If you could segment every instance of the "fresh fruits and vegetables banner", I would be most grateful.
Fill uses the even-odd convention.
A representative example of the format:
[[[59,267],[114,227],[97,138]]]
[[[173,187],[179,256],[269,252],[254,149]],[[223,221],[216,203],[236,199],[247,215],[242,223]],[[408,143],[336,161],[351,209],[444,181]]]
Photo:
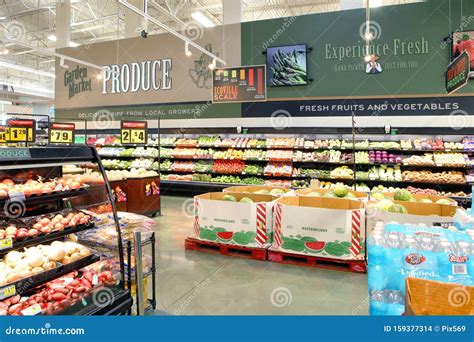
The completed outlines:
[[[343,342],[352,341],[369,341],[382,340],[388,342],[413,342],[443,342],[472,341],[472,332],[470,328],[474,319],[470,317],[435,317],[408,316],[398,317],[339,316],[214,316],[163,316],[125,317],[96,316],[90,317],[79,316],[33,317],[4,317],[0,322],[0,339],[5,342],[14,342],[46,341],[50,342],[79,341],[97,342],[102,341],[127,342],[135,340],[156,340],[157,330],[150,327],[159,327],[159,341],[168,342],[203,341],[207,342],[222,341],[222,336],[226,336],[226,341],[235,342],[243,340],[241,335],[228,329],[229,325],[245,326],[248,335],[257,336],[261,331],[261,326],[317,326],[317,341]],[[307,339],[307,331],[303,329],[269,329],[265,336],[266,341],[283,342]],[[196,334],[202,326],[213,325],[213,334]],[[354,331],[357,331],[357,339],[354,339]],[[421,334],[419,329],[424,329]]]

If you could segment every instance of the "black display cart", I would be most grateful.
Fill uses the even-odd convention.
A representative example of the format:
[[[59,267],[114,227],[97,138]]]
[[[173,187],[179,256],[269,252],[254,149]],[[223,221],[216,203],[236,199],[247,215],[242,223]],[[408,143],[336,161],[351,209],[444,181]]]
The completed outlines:
[[[119,315],[128,313],[132,304],[131,296],[125,285],[125,270],[122,238],[111,190],[105,172],[95,148],[81,145],[71,146],[23,147],[0,147],[0,253],[2,268],[0,272],[0,310],[3,314],[26,315],[50,314],[69,315]],[[93,249],[75,242],[72,234],[101,226],[105,215],[116,229],[118,240],[119,265],[110,265]],[[63,177],[62,167],[67,164],[91,163],[96,165],[103,177],[102,181],[94,184],[83,184],[75,179]],[[38,258],[43,258],[44,264],[38,264]],[[72,254],[80,247],[80,254]],[[21,311],[17,310],[17,304],[21,304]]]

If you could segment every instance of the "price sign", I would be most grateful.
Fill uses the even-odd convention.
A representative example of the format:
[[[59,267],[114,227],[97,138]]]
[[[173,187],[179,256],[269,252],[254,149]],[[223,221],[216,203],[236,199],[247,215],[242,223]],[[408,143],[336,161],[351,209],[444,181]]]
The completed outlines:
[[[6,128],[8,127],[4,126],[0,126],[0,143],[6,143]]]
[[[12,238],[7,238],[0,240],[0,250],[8,249],[12,247],[13,243],[13,242]]]
[[[143,145],[147,144],[148,139],[147,134],[147,121],[121,121],[121,134],[122,144],[126,144]]]
[[[75,140],[75,123],[51,123],[49,130],[49,143],[54,144],[73,144]]]
[[[42,313],[42,309],[40,305],[38,304],[34,304],[22,310],[21,311],[22,315],[25,316],[35,316],[41,313]]]
[[[34,142],[36,137],[36,120],[30,119],[9,119],[7,122],[6,134],[5,137],[7,142],[15,142],[13,143],[22,142]]]
[[[1,288],[0,289],[0,300],[1,300],[14,296],[16,293],[16,289],[15,285],[12,285]]]

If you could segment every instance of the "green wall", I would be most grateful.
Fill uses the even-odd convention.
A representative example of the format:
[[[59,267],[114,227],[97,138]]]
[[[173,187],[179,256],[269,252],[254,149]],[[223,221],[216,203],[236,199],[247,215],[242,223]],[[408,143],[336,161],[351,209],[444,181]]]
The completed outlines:
[[[377,23],[380,35],[373,44],[388,44],[387,55],[382,55],[380,61],[385,70],[379,75],[366,75],[365,70],[335,71],[350,66],[364,66],[363,60],[359,57],[338,60],[326,59],[326,44],[343,48],[363,43],[359,33],[360,27],[365,21],[365,10],[354,10],[303,16],[292,19],[288,18],[246,23],[242,24],[242,64],[265,64],[265,56],[261,53],[265,44],[272,46],[306,43],[315,49],[308,56],[308,75],[315,80],[306,86],[277,88],[268,88],[268,98],[330,97],[407,95],[426,94],[445,94],[444,81],[444,73],[449,62],[450,47],[442,43],[443,38],[459,28],[463,30],[474,29],[474,1],[449,0],[437,0],[423,3],[375,8],[371,10],[372,20]],[[428,48],[427,53],[409,54],[407,45],[403,55],[400,43],[419,42],[423,39]],[[461,92],[474,92],[473,80]],[[394,41],[399,38],[398,50],[394,51]],[[400,68],[405,62],[407,68]],[[274,43],[269,42],[275,37]],[[466,17],[463,22],[462,15]]]

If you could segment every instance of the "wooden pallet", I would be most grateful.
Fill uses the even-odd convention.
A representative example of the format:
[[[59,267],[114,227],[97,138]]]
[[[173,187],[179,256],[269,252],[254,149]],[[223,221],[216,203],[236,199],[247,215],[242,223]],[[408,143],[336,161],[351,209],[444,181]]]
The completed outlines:
[[[217,242],[200,240],[192,237],[188,237],[185,241],[185,250],[191,250],[205,252],[224,255],[228,256],[252,259],[257,260],[267,260],[267,251],[268,247],[258,248],[260,247],[248,247],[237,245],[226,244]]]
[[[308,255],[284,252],[272,247],[268,249],[268,261],[286,264],[319,268],[327,269],[350,272],[366,273],[366,264],[365,260],[343,260],[326,258]]]

